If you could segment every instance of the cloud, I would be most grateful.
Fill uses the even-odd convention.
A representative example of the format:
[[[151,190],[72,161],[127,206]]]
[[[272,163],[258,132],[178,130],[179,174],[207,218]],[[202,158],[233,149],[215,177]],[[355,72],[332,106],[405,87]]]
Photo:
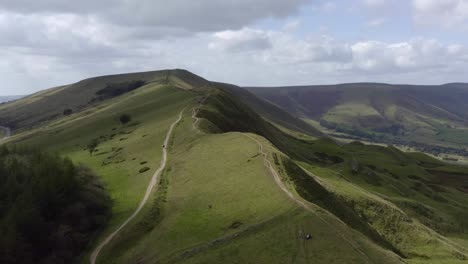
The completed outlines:
[[[385,25],[386,19],[384,18],[378,18],[374,19],[370,21],[369,21],[367,25],[370,27],[376,28],[382,26],[384,23]]]
[[[192,32],[203,32],[230,29],[238,29],[261,19],[270,18],[284,18],[295,14],[298,10],[308,0],[240,0],[234,1],[200,0],[195,1],[177,0],[168,1],[158,0],[140,0],[136,1],[120,0],[101,0],[97,1],[85,0],[72,2],[59,0],[32,1],[24,0],[3,0],[0,4],[0,9],[23,14],[49,14],[62,13],[97,17],[111,24],[123,25],[170,28]]]
[[[446,44],[434,39],[416,38],[400,42],[387,42],[371,40],[352,42],[340,42],[329,36],[301,39],[286,31],[267,31],[246,28],[236,31],[225,31],[212,34],[214,39],[209,46],[220,51],[230,52],[253,51],[255,54],[246,54],[244,59],[245,63],[260,65],[278,65],[278,68],[288,65],[294,65],[298,68],[317,67],[330,70],[354,72],[359,73],[365,72],[375,74],[419,72],[436,69],[449,69],[454,65],[465,65],[468,54],[466,47],[460,44]]]
[[[414,20],[417,24],[422,25],[433,25],[440,26],[447,28],[457,28],[464,27],[468,26],[468,0],[413,0],[412,3],[414,15]]]
[[[338,4],[336,2],[332,1],[317,1],[311,6],[312,10],[316,11],[317,12],[331,12],[337,9],[338,8]]]
[[[253,51],[269,49],[271,46],[270,40],[267,32],[260,30],[256,30],[248,28],[244,28],[244,29],[236,31],[231,30],[214,33],[214,40],[209,45],[210,48],[233,52]]]
[[[359,42],[352,45],[354,66],[358,69],[366,71],[379,72],[394,72],[417,71],[422,71],[433,68],[449,68],[451,64],[458,62],[462,62],[462,57],[467,54],[463,46],[455,44],[445,45],[434,39],[427,39],[417,38],[405,42],[391,43],[387,43],[376,41],[371,41]]]
[[[186,68],[210,79],[248,85],[273,85],[301,83],[330,83],[356,81],[413,82],[429,81],[436,82],[465,81],[468,64],[467,41],[451,41],[449,34],[429,34],[437,39],[410,36],[405,30],[402,34],[398,27],[411,28],[411,15],[398,10],[403,1],[363,0],[351,4],[343,1],[277,0],[246,0],[230,1],[208,0],[189,1],[135,0],[83,0],[76,2],[57,0],[0,0],[0,73],[4,79],[0,93],[20,93],[63,84],[98,75],[170,68]],[[459,29],[462,22],[466,24],[465,1],[457,0],[423,1],[411,0],[412,8],[408,9],[408,2],[404,2],[406,10],[413,10],[414,23],[430,25],[424,29],[432,29],[433,22]],[[371,29],[383,25],[379,30]]]
[[[385,5],[386,3],[387,5],[387,1],[385,0],[362,0],[363,4],[369,7],[375,8],[379,8]]]

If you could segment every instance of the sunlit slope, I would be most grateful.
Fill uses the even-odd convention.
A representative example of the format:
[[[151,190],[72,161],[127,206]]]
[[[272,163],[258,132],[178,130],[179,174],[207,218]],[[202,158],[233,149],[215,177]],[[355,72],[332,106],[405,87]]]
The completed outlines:
[[[343,224],[335,217],[317,207],[310,213],[299,206],[279,188],[265,166],[256,143],[241,133],[209,134],[194,133],[190,115],[186,116],[174,135],[170,164],[160,183],[160,188],[154,196],[154,204],[141,216],[140,221],[127,230],[107,249],[102,257],[103,263],[126,263],[135,261],[141,263],[215,263],[219,262],[236,263],[310,263],[313,259],[326,263],[363,263],[380,260],[384,263],[400,263],[397,255],[376,245],[364,236]],[[303,237],[309,233],[313,235],[313,240],[307,241]],[[330,254],[333,250],[340,254]],[[350,241],[343,242],[344,237]]]
[[[106,101],[119,96],[133,90],[135,91],[148,84],[158,84],[160,85],[170,83],[182,89],[188,89],[199,88],[209,83],[202,78],[182,70],[163,70],[159,71],[113,75],[90,78],[73,84],[49,89],[7,104],[0,105],[0,124],[7,126],[15,130],[20,129],[28,128],[49,122],[49,121],[58,119],[70,113],[83,111],[87,109],[101,104]]]
[[[82,163],[91,168],[102,178],[108,189],[113,200],[113,216],[107,230],[111,230],[129,216],[141,199],[151,176],[159,164],[161,157],[161,149],[168,127],[175,119],[180,111],[194,102],[196,94],[170,85],[150,84],[141,89],[103,103],[98,107],[58,120],[47,125],[12,137],[9,141],[45,149],[69,157],[77,163]],[[124,125],[120,123],[119,118],[123,113],[131,116],[132,121]],[[90,154],[88,145],[95,140],[99,143],[94,153]],[[146,167],[150,170],[140,173],[140,170]],[[109,232],[104,230],[103,234]]]

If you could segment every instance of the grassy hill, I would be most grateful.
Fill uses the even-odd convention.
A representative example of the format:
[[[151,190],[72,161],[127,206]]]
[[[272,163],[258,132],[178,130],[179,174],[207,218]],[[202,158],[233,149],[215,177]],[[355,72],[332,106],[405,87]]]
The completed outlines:
[[[0,120],[5,125],[12,124],[16,129],[7,144],[23,144],[54,152],[90,167],[101,178],[113,201],[112,216],[106,228],[90,244],[77,261],[85,264],[94,247],[131,215],[139,203],[154,172],[161,162],[162,145],[169,127],[182,111],[182,119],[175,128],[168,146],[168,164],[158,181],[157,187],[142,211],[106,246],[98,257],[98,263],[405,263],[463,263],[468,257],[466,211],[468,169],[443,163],[418,153],[404,153],[392,147],[367,146],[359,143],[340,145],[327,138],[318,139],[322,134],[279,108],[231,85],[214,83],[182,70],[174,70],[93,78],[70,86],[52,89],[0,107]],[[106,94],[112,94],[95,100],[80,109],[80,105]],[[73,111],[64,114],[65,106]],[[72,95],[79,90],[76,101]],[[194,114],[200,121],[195,123]]]
[[[167,71],[160,71],[114,75],[91,78],[69,85],[49,89],[18,100],[12,103],[6,104],[0,106],[0,123],[13,129],[30,128],[76,112],[81,112],[89,108],[99,105],[103,102],[118,96],[150,84],[163,84],[169,81],[176,82],[178,86],[185,87],[192,84],[196,87],[204,85],[205,81],[201,78],[186,78],[182,82],[179,76],[183,76],[183,70]]]
[[[465,103],[468,99],[468,84],[456,83],[436,86],[395,85],[372,83],[349,84],[314,86],[264,88],[246,88],[258,96],[283,108],[293,115],[299,117],[321,129],[329,130],[373,141],[411,145],[434,153],[447,152],[465,154],[468,147],[468,107]]]

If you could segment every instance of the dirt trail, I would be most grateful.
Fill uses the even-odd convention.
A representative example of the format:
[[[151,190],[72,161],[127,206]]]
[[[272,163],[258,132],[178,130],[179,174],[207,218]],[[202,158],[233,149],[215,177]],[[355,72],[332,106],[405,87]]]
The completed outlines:
[[[204,97],[198,99],[198,106],[194,107],[192,110],[192,117],[194,120],[192,124],[192,128],[198,132],[202,132],[198,129],[197,124],[200,120],[200,119],[197,115],[199,111],[199,110],[208,98],[210,96],[208,95]]]
[[[151,180],[147,187],[146,193],[145,194],[139,205],[132,215],[126,219],[124,223],[119,226],[114,232],[109,235],[95,248],[90,257],[90,263],[95,264],[100,252],[106,245],[110,243],[115,236],[131,221],[135,218],[142,209],[147,202],[151,194],[151,193],[155,186],[160,175],[165,168],[167,161],[167,146],[169,145],[169,141],[173,131],[174,127],[181,121],[183,112],[184,112],[185,108],[179,113],[178,119],[172,123],[168,131],[164,142],[164,146],[165,146],[162,150],[163,154],[160,166],[153,175]]]
[[[298,198],[285,186],[276,170],[274,168],[272,164],[268,159],[268,154],[264,150],[264,146],[260,141],[253,137],[247,134],[242,134],[245,136],[256,142],[259,147],[260,154],[264,157],[264,161],[265,167],[269,170],[273,177],[276,183],[285,194],[297,204],[306,210],[313,213],[323,222],[330,226],[332,230],[335,230],[335,227],[330,225],[324,218],[322,218],[310,204],[302,199]],[[345,241],[358,253],[362,255],[367,263],[373,262],[364,252],[351,241],[340,232],[337,229],[335,232]]]

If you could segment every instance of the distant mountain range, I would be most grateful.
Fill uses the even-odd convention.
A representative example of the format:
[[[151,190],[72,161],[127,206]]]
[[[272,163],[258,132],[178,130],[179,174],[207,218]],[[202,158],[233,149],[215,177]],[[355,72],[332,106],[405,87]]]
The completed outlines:
[[[278,87],[246,88],[259,97],[280,107],[294,116],[302,119],[320,129],[336,135],[351,136],[355,138],[388,143],[417,145],[420,149],[429,150],[435,154],[448,149],[468,148],[468,84],[462,83],[453,83],[441,85],[395,85],[376,83],[353,83],[349,84],[299,86],[293,87]]]
[[[24,96],[0,96],[0,103],[12,101],[20,98]]]

